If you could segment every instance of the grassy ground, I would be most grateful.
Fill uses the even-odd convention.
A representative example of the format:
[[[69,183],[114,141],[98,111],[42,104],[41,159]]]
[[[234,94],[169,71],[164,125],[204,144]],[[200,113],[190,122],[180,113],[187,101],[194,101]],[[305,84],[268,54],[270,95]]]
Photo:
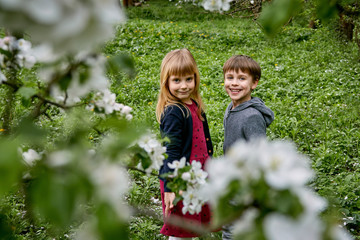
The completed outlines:
[[[267,38],[256,21],[215,13],[211,13],[191,4],[180,5],[164,0],[152,0],[139,7],[134,7],[127,10],[129,19],[126,24],[117,27],[116,36],[104,46],[104,53],[109,56],[124,52],[134,60],[136,73],[132,79],[123,72],[109,76],[113,82],[112,89],[117,95],[117,101],[133,107],[135,120],[139,121],[158,134],[159,126],[155,119],[155,109],[159,87],[160,62],[169,50],[186,47],[192,52],[198,64],[201,77],[201,93],[207,108],[207,114],[216,157],[222,155],[223,133],[222,118],[229,100],[223,88],[222,65],[233,54],[246,54],[258,61],[262,68],[262,76],[254,95],[261,98],[275,113],[275,120],[268,129],[268,138],[273,139],[288,139],[294,141],[300,151],[310,157],[317,176],[310,185],[321,195],[329,199],[331,206],[335,206],[338,213],[345,221],[349,230],[356,236],[360,236],[360,189],[359,185],[360,105],[359,58],[356,46],[343,40],[335,30],[324,26],[317,29],[308,29],[306,15],[294,19],[275,37],[271,39]],[[47,224],[24,221],[25,207],[21,193],[5,198],[0,205],[1,214],[0,221],[8,221],[19,239],[70,239],[68,235],[47,232]],[[132,172],[135,184],[129,196],[129,202],[134,205],[150,207],[157,215],[161,217],[158,180],[154,177],[148,177]],[[129,227],[131,239],[166,239],[158,233],[163,223],[156,217],[145,217],[138,215],[132,219]],[[219,233],[206,238],[220,239]]]
[[[223,89],[222,66],[226,59],[235,54],[246,54],[258,61],[262,68],[262,77],[254,95],[263,99],[267,105],[275,112],[275,120],[268,130],[269,139],[289,139],[296,143],[300,151],[310,157],[317,175],[312,185],[321,195],[329,199],[332,204],[339,207],[338,213],[343,217],[354,217],[347,220],[347,225],[353,234],[359,235],[360,208],[359,166],[360,122],[359,117],[360,95],[359,76],[360,66],[356,46],[343,40],[335,30],[325,27],[310,29],[305,26],[306,19],[295,20],[282,29],[282,32],[272,39],[267,38],[262,32],[260,27],[254,20],[237,18],[225,15],[207,13],[202,9],[190,4],[175,6],[172,2],[162,1],[150,1],[142,6],[128,10],[129,21],[124,25],[118,27],[116,37],[106,45],[104,52],[108,55],[126,53],[134,59],[137,74],[135,78],[129,78],[121,74],[111,77],[114,81],[113,89],[118,95],[118,101],[126,103],[134,108],[136,118],[142,121],[157,133],[159,129],[155,119],[155,108],[157,99],[160,63],[165,54],[173,49],[186,47],[192,52],[198,64],[201,76],[201,93],[206,106],[216,156],[222,154],[223,133],[222,122],[223,114],[229,100]],[[143,223],[137,221],[136,236],[146,235],[158,238],[159,222],[144,218]],[[149,185],[149,192],[139,191],[136,197],[144,199],[147,204],[151,204],[150,197],[159,198],[156,192],[157,181]],[[149,233],[149,225],[154,230]]]

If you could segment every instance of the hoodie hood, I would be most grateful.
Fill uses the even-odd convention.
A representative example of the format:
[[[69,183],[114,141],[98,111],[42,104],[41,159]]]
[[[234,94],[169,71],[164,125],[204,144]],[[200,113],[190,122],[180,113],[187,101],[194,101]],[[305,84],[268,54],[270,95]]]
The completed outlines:
[[[274,114],[272,110],[265,106],[265,104],[260,98],[254,97],[250,100],[245,102],[239,105],[234,109],[230,110],[233,106],[233,105],[232,101],[227,108],[225,117],[226,119],[230,111],[232,112],[236,112],[241,111],[247,108],[253,108],[259,111],[263,116],[267,127],[273,122],[274,118]]]

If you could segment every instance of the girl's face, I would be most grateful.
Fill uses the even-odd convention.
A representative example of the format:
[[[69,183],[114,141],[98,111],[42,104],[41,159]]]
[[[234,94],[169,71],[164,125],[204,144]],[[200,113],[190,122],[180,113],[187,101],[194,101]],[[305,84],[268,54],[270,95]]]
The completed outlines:
[[[240,70],[236,72],[232,70],[225,73],[225,75],[224,86],[227,93],[231,99],[233,103],[233,108],[234,108],[242,103],[247,101],[251,99],[251,93],[253,89],[255,89],[258,83],[258,79],[254,81],[252,76],[247,73]]]
[[[171,75],[169,78],[169,90],[171,94],[175,97],[179,99],[184,103],[191,104],[192,102],[190,97],[193,92],[195,88],[195,83],[194,74],[190,74],[190,75],[181,76],[177,76]]]

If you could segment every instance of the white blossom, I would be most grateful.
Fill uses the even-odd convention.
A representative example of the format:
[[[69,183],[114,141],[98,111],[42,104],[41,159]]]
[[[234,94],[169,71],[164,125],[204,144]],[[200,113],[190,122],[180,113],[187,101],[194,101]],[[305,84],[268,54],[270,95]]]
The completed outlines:
[[[201,163],[197,161],[192,161],[191,166],[192,166],[191,171],[192,173],[193,171],[194,179],[192,181],[193,184],[201,184],[199,185],[205,184],[208,173],[203,170],[202,170],[201,166],[202,167]]]
[[[333,240],[353,240],[354,238],[346,231],[342,228],[338,226],[333,226],[330,231],[331,231],[331,235],[333,238]]]
[[[56,151],[49,154],[47,161],[47,164],[51,167],[55,167],[53,168],[65,166],[72,161],[73,155],[70,151],[66,150],[59,150],[61,151]]]
[[[117,164],[106,161],[102,161],[102,163],[96,166],[91,172],[91,178],[96,188],[99,198],[99,200],[107,202],[113,207],[116,212],[118,216],[123,218],[128,217],[128,212],[123,205],[123,201],[124,195],[128,191],[129,187],[129,178],[127,172],[124,168]]]
[[[230,2],[233,0],[204,0],[202,3],[204,9],[212,11],[228,11],[230,8]]]
[[[34,150],[32,149],[30,149],[26,152],[24,152],[23,151],[22,156],[24,160],[29,166],[33,166],[35,162],[36,161],[41,159],[41,155]]]
[[[255,225],[254,221],[259,215],[259,210],[255,208],[246,209],[239,219],[235,221],[233,227],[233,231],[234,235],[238,235],[254,231]]]
[[[301,203],[304,208],[304,212],[307,214],[312,214],[317,215],[322,211],[324,211],[327,206],[327,201],[323,198],[318,195],[312,190],[308,188],[304,187],[302,188],[296,188],[292,190],[299,198],[299,199]]]
[[[11,53],[15,56],[15,65],[10,65],[14,63],[9,59],[8,59],[2,55],[1,54],[0,61],[0,65],[5,68],[6,67],[10,67],[10,66],[14,68],[22,67],[29,68],[33,67],[36,62],[36,58],[32,55],[31,48],[31,44],[29,41],[22,39],[17,40],[15,37],[11,36],[7,36],[2,39],[0,39],[0,48]]]
[[[102,56],[94,56],[84,53],[80,53],[76,58],[78,62],[83,62],[82,67],[78,68],[74,68],[71,72],[71,81],[68,87],[65,92],[61,89],[59,85],[52,85],[51,91],[51,95],[56,99],[66,99],[66,103],[71,104],[79,102],[81,98],[93,91],[98,91],[100,95],[107,91],[109,86],[109,81],[105,73],[105,65],[106,59]],[[46,69],[42,69],[40,75],[43,81],[47,83],[51,82],[54,75],[56,75],[60,72],[64,72],[69,68],[69,64],[63,63],[56,68]],[[84,81],[81,76],[80,71],[87,71],[87,76],[88,78]]]
[[[7,81],[6,77],[0,70],[0,84],[3,82]],[[1,60],[1,59],[0,58],[0,60]]]
[[[264,223],[264,230],[268,240],[322,240],[322,232],[324,231],[324,227],[319,218],[312,215],[303,214],[296,219],[277,213],[272,213],[265,217]]]
[[[120,6],[118,1],[114,0],[105,0],[101,1],[93,0],[84,1],[68,0],[59,1],[55,0],[33,0],[29,1],[15,0],[0,0],[0,20],[7,29],[14,31],[23,31],[28,33],[34,41],[47,43],[55,47],[59,52],[66,53],[70,51],[76,51],[83,49],[88,49],[108,39],[112,36],[115,24],[125,21],[125,15]]]
[[[200,213],[202,208],[203,202],[199,198],[197,194],[198,194],[198,190],[191,187],[187,187],[186,191],[184,191],[182,195],[183,199],[183,206],[184,204],[182,211],[184,215],[187,211],[188,212],[191,214]]]
[[[181,177],[182,179],[186,181],[190,181],[191,180],[191,176],[190,172],[184,172]]]
[[[311,169],[308,159],[298,153],[294,145],[286,142],[274,142],[269,145],[264,141],[260,141],[258,149],[262,149],[262,155],[259,155],[259,161],[265,173],[265,178],[269,185],[277,189],[294,188],[298,186],[302,186],[307,183],[313,176],[313,172]]]
[[[174,170],[173,175],[176,176],[178,175],[178,171],[179,169],[184,167],[186,164],[186,159],[187,158],[183,157],[179,160],[181,161],[175,160],[171,163],[168,163],[168,167]]]
[[[166,147],[163,147],[160,142],[156,140],[155,135],[151,134],[147,134],[143,136],[138,140],[138,145],[146,151],[150,158],[152,162],[151,164],[145,171],[149,174],[154,170],[159,170],[162,165],[165,158]]]

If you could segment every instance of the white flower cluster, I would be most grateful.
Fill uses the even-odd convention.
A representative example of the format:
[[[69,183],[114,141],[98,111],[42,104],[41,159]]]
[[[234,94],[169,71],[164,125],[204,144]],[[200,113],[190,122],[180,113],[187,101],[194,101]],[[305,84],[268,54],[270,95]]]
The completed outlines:
[[[59,85],[52,85],[51,91],[51,95],[59,102],[66,103],[75,103],[80,101],[80,98],[85,96],[92,91],[105,91],[109,86],[109,81],[105,73],[105,68],[106,58],[102,56],[96,55],[80,54],[76,57],[76,61],[83,63],[81,67],[75,68],[70,73],[71,77],[71,81],[68,87],[65,92],[61,89]],[[48,69],[42,69],[40,73],[40,77],[44,82],[48,83],[52,81],[54,75],[65,72],[67,68],[71,68],[68,64],[64,64],[58,69],[52,67]],[[86,79],[83,79],[85,75]],[[84,71],[86,72],[84,75]]]
[[[42,155],[36,152],[36,151],[32,149],[28,149],[28,151],[22,153],[23,160],[25,161],[28,166],[33,166],[38,159],[39,161],[42,157],[40,156]]]
[[[241,185],[243,189],[248,189],[248,191],[243,192],[241,196],[237,196],[237,203],[241,204],[247,209],[236,223],[234,224],[234,234],[244,234],[255,227],[255,219],[260,216],[264,216],[263,225],[264,232],[267,239],[286,240],[308,239],[321,240],[326,227],[319,217],[319,213],[324,210],[327,204],[325,200],[317,195],[311,190],[306,185],[313,176],[313,172],[310,166],[308,159],[298,153],[294,145],[290,143],[281,141],[270,142],[264,140],[249,142],[251,143],[241,142],[235,143],[224,158],[210,160],[206,166],[206,169],[209,174],[209,181],[201,191],[204,195],[208,196],[211,203],[216,207],[220,198],[227,193],[227,186],[234,181],[238,181]],[[290,191],[293,197],[299,200],[303,210],[300,215],[295,218],[290,213],[286,214],[273,211],[268,212],[265,216],[259,212],[262,209],[254,209],[252,204],[257,200],[255,195],[251,195],[258,189],[249,189],[256,182],[260,182],[265,180],[265,184],[273,191],[281,191],[286,190]],[[344,233],[345,238],[335,238],[338,239],[349,239]],[[245,224],[244,219],[247,219]]]
[[[151,134],[149,134],[142,136],[138,141],[138,145],[143,149],[144,149],[149,156],[152,162],[151,164],[145,171],[149,174],[154,170],[159,170],[162,165],[165,158],[166,147],[163,147],[160,142],[156,139],[155,135]]]
[[[117,215],[122,218],[127,217],[129,213],[128,213],[123,204],[124,196],[127,193],[130,186],[129,183],[129,178],[127,172],[123,167],[118,164],[107,161],[101,161],[100,165],[96,165],[96,168],[92,169],[91,173],[91,178],[96,188],[97,194],[100,200],[108,202],[116,211]]]
[[[102,111],[106,114],[113,114],[111,113],[116,112],[120,113],[120,115],[124,116],[127,120],[131,120],[133,117],[131,113],[132,109],[131,107],[127,106],[123,105],[125,104],[116,103],[116,94],[113,93],[108,89],[103,90],[105,91],[99,92],[95,95],[95,98],[92,103],[87,106],[87,110],[88,109],[92,111],[96,108],[100,111]]]
[[[75,51],[92,48],[96,44],[103,42],[112,36],[114,23],[115,24],[125,21],[125,16],[117,0],[88,0],[84,1],[70,0],[59,1],[57,0],[0,0],[0,22],[8,29],[12,31],[22,31],[28,33],[34,41],[37,41],[50,44],[63,53],[70,51]]]
[[[11,56],[10,60],[6,54],[0,54],[0,69],[14,67],[12,68],[18,69],[22,67],[29,68],[33,67],[36,62],[36,58],[33,56],[31,46],[32,46],[30,42],[23,39],[17,39],[12,36],[7,36],[0,39],[0,49],[9,53],[10,57]],[[4,75],[0,70],[0,83],[7,80]],[[14,57],[15,61],[12,60]]]
[[[201,194],[200,189],[206,184],[206,180],[208,173],[202,170],[202,166],[200,162],[194,160],[191,162],[191,166],[190,170],[181,174],[182,179],[187,182],[186,191],[182,191],[183,202],[183,206],[182,211],[184,215],[188,212],[191,214],[197,214],[201,212],[202,206],[208,200],[205,195]],[[168,163],[169,168],[174,169],[173,177],[177,177],[180,169],[186,167],[186,161],[185,156],[178,161],[176,160],[171,163]]]
[[[216,11],[220,11],[220,12],[224,11],[228,11],[230,8],[230,2],[233,0],[205,0],[202,2],[202,6],[203,6],[205,10]]]

